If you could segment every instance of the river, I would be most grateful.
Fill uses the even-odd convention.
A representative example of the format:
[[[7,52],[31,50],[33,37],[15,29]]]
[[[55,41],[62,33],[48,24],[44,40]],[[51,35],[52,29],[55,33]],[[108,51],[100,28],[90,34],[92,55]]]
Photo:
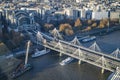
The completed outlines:
[[[33,69],[27,72],[23,75],[16,79],[17,80],[106,80],[107,78],[110,74],[110,73],[111,72],[107,71],[106,70],[104,74],[101,74],[101,69],[95,66],[91,65],[87,63],[78,64],[78,62],[79,61],[75,60],[71,63],[64,66],[62,66],[59,64],[60,62],[61,61],[67,57],[68,56],[62,55],[64,56],[60,57],[59,54],[56,54],[57,52],[52,51],[48,54],[37,58],[29,58],[29,64],[30,62],[33,66]]]
[[[91,65],[87,63],[78,64],[78,62],[79,61],[75,60],[71,63],[64,66],[59,65],[60,61],[64,60],[67,56],[63,55],[61,58],[58,53],[59,52],[52,51],[48,54],[37,58],[31,58],[30,56],[29,60],[29,64],[30,62],[33,66],[33,69],[27,72],[23,75],[16,79],[17,80],[106,80],[111,73],[112,72],[107,71],[106,70],[104,74],[101,74],[101,68],[99,68],[95,66]],[[117,48],[120,48],[120,37],[117,37],[120,35],[120,31],[116,31],[111,34],[103,36],[98,36],[96,41],[98,45],[99,45],[102,50],[102,52],[108,53],[109,54]],[[83,45],[87,47],[89,46],[94,43],[92,42],[91,42],[87,44],[85,44]]]

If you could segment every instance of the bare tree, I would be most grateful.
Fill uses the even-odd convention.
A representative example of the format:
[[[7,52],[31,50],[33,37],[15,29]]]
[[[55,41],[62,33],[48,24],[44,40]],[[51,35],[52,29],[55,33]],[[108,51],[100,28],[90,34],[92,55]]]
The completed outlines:
[[[86,27],[83,31],[82,29],[83,33],[85,31],[90,31],[91,29],[91,27],[90,26]]]
[[[95,22],[90,26],[93,28],[97,27],[97,23]]]
[[[65,34],[68,36],[75,34],[74,33],[72,29],[67,29],[69,28],[65,29]]]
[[[65,32],[63,31],[68,28],[68,29],[72,29],[71,25],[66,23],[65,24],[61,24],[59,28],[60,33],[61,32]]]
[[[48,31],[54,28],[54,26],[55,25],[51,24],[46,23],[44,26],[44,28],[47,32]]]
[[[81,27],[82,25],[82,23],[80,19],[78,18],[75,22],[74,26],[77,27]]]
[[[105,28],[103,27],[107,26],[108,22],[108,19],[104,19],[100,20],[100,22],[98,28]]]

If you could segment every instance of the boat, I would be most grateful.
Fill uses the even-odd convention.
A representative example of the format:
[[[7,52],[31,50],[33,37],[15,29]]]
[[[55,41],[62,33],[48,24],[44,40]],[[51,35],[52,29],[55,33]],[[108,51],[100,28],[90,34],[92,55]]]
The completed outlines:
[[[83,36],[85,37],[78,38],[78,40],[83,41],[81,40],[91,37],[89,35],[87,36]]]
[[[62,66],[67,64],[74,60],[74,58],[70,57],[67,58],[61,62],[60,61],[60,65],[62,65]]]
[[[91,37],[86,38],[80,41],[84,42],[87,42],[95,40],[97,38],[95,36],[91,36]]]
[[[20,66],[13,72],[11,77],[14,79],[25,73],[25,72],[30,70],[31,68],[32,70],[32,65],[31,64],[23,65],[25,64],[20,64]]]
[[[19,64],[18,65],[13,72],[11,76],[12,79],[14,79],[25,73],[25,72],[30,70],[31,68],[32,70],[32,65],[30,64],[28,64],[28,56],[30,44],[30,41],[28,41],[26,53],[25,62],[24,64],[23,62]]]
[[[46,54],[50,52],[50,49],[46,49],[39,51],[37,48],[35,52],[32,56],[33,58],[41,56]]]

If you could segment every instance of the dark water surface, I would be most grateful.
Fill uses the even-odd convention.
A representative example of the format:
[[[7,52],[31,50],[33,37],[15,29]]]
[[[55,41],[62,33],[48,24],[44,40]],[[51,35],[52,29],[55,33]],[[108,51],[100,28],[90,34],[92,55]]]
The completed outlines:
[[[45,55],[37,58],[32,59],[31,57],[29,60],[29,62],[33,65],[33,69],[27,72],[23,75],[16,79],[17,80],[106,80],[107,78],[110,74],[110,72],[108,71],[105,72],[105,74],[101,74],[101,69],[99,68],[86,63],[81,63],[83,64],[79,65],[77,60],[75,60],[71,63],[67,65],[63,66],[62,66],[58,63],[67,57],[65,56],[59,57],[59,55],[55,53],[58,53],[56,52],[51,51],[50,54]]]

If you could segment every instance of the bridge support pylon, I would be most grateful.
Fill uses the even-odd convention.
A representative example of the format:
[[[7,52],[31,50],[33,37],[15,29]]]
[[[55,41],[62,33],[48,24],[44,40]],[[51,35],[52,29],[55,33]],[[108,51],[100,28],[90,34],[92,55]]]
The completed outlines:
[[[78,64],[81,64],[81,60],[80,61],[79,59]]]
[[[62,53],[59,53],[59,56],[62,56]]]
[[[104,69],[103,67],[101,70],[102,75],[103,74],[105,70]]]

